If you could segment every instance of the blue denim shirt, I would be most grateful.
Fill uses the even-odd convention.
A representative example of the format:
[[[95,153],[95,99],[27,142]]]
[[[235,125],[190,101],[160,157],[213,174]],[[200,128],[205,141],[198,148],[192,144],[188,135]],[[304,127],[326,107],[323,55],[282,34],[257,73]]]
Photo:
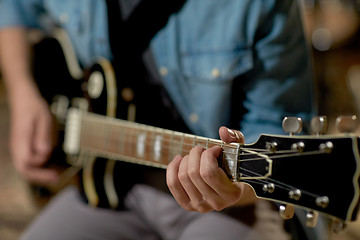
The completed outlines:
[[[218,128],[222,125],[228,126],[230,122],[230,111],[238,109],[232,109],[232,94],[245,93],[244,107],[248,110],[238,125],[244,134],[247,142],[254,142],[261,133],[282,133],[281,124],[283,116],[298,116],[307,119],[312,115],[312,79],[307,48],[302,29],[302,25],[297,1],[289,0],[188,0],[180,12],[171,16],[167,25],[152,39],[151,46],[154,57],[165,86],[176,106],[191,130],[197,135],[218,138]],[[105,1],[92,0],[0,0],[0,27],[13,26],[23,26],[47,29],[50,23],[56,23],[67,31],[74,46],[80,62],[85,66],[89,66],[99,56],[111,59],[111,53],[109,45],[106,9]]]

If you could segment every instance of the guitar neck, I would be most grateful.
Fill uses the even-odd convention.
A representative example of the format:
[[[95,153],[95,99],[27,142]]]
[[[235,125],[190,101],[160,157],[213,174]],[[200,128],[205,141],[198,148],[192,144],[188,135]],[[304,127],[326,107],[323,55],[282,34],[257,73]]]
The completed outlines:
[[[249,145],[227,144],[221,141],[149,126],[96,114],[84,112],[78,109],[69,109],[65,130],[64,150],[68,155],[81,156],[99,157],[157,167],[165,168],[177,154],[184,156],[195,146],[208,148],[219,145],[222,149],[222,154],[219,160],[219,165],[232,181],[240,181],[245,182],[252,186],[258,197],[280,202],[288,203],[308,209],[312,209],[346,221],[355,220],[359,204],[360,163],[358,139],[351,137],[326,137],[261,135],[257,142]],[[342,164],[338,164],[340,158]]]
[[[240,144],[228,144],[216,139],[211,139],[150,126],[96,114],[76,111],[69,114],[68,121],[79,122],[75,124],[67,124],[72,126],[77,125],[78,127],[71,129],[67,135],[71,135],[71,140],[66,137],[64,146],[66,152],[72,154],[81,154],[99,157],[102,157],[161,168],[166,168],[167,166],[176,155],[187,155],[194,146],[200,146],[204,148],[209,148],[215,146],[220,146],[223,150],[223,159],[226,158],[223,164],[222,168],[227,170],[229,177],[235,180],[237,173],[236,164],[230,167],[228,166],[229,159],[237,160],[237,154],[240,148]],[[74,148],[76,144],[76,150],[66,150]]]

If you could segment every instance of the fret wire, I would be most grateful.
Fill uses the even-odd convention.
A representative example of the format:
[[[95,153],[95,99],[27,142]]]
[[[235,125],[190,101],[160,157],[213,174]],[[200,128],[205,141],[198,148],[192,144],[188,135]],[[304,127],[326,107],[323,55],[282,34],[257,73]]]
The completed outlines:
[[[151,157],[154,162],[156,161],[155,157],[156,159],[155,154],[156,154],[155,152],[155,148],[156,140],[154,134],[156,132],[152,131],[151,132],[150,141],[148,142],[149,146],[149,152],[151,152],[150,155],[150,159]],[[152,143],[152,148],[151,146]]]
[[[126,133],[128,127],[119,127],[120,131],[118,139],[108,138],[108,140],[113,141],[117,141],[119,145],[120,145],[122,149],[126,148],[124,144],[125,143],[129,142],[132,147],[132,149],[136,141],[125,141],[125,137],[127,134],[129,138],[136,138],[132,130],[130,133]],[[93,135],[97,139],[96,137],[99,131],[98,125],[92,124],[87,128],[92,131],[86,130],[87,123],[81,133],[82,136],[81,141],[85,140],[87,142]],[[324,154],[324,152],[319,151],[315,151],[303,153],[296,153],[298,152],[293,153],[289,150],[285,151],[279,151],[275,153],[276,154],[280,154],[287,153],[283,155],[272,156],[271,159],[276,159],[289,157],[296,156],[302,156],[305,154]],[[196,142],[203,143],[206,141],[206,148],[210,147],[209,146],[210,139],[203,140],[203,139],[197,139],[197,136],[193,136],[193,142],[192,147],[196,146]],[[181,143],[181,153],[189,153],[189,151],[184,150],[184,147],[192,146],[184,141],[185,135],[183,133]],[[264,158],[257,157],[250,159],[237,159],[237,161],[264,160]],[[281,185],[289,187],[290,189],[293,187],[273,179],[269,178],[267,179],[278,183],[280,187]],[[265,149],[264,150],[260,149],[254,149],[255,151],[262,152],[267,152],[266,154],[275,154],[274,153]],[[221,141],[217,142],[215,140],[214,144],[219,146],[223,149],[225,143]],[[156,130],[152,131],[155,135],[160,133],[163,135],[165,132],[165,130],[161,131],[154,129]],[[161,149],[161,151],[168,149],[175,149],[170,145],[166,148],[164,144],[162,144],[163,146]],[[233,153],[229,152],[228,154],[235,154],[239,157],[246,155],[252,155],[248,153],[244,154]],[[230,149],[236,149],[237,148],[231,145],[225,146]],[[168,141],[164,138],[163,139],[165,144]],[[240,168],[245,171],[251,171],[247,169]],[[315,196],[314,194],[309,193],[307,194]],[[102,137],[106,139],[106,134]],[[95,141],[95,145],[100,141]],[[158,163],[156,160],[151,162]],[[258,182],[267,182],[262,180]],[[172,143],[171,139],[168,143]],[[249,182],[254,180],[246,180]],[[170,134],[171,138],[174,136]],[[96,125],[94,126],[91,127],[91,125]],[[87,120],[83,122],[88,122]],[[109,133],[107,130],[107,135]],[[122,134],[122,132],[126,132]],[[245,151],[248,149],[244,149]]]
[[[205,141],[208,143],[210,140],[208,139],[204,140],[200,138],[197,141],[197,136],[188,135],[191,136],[192,136],[194,141],[193,142],[192,146],[194,147],[196,145],[196,141],[197,142],[201,143]],[[220,147],[224,148],[224,142],[215,140],[214,143],[215,145],[219,145]],[[227,154],[230,154],[239,155],[240,158],[242,156],[246,154],[243,153],[240,153],[242,154],[228,152]],[[226,147],[230,149],[236,149],[236,147],[231,145],[227,145]],[[283,155],[280,155],[276,156],[272,156],[272,158],[279,158],[284,157]],[[250,159],[251,160],[260,160],[264,158],[252,158],[254,159]],[[183,148],[189,145],[188,144],[184,143],[183,144],[182,148]],[[172,138],[175,132],[171,131],[169,132],[173,133],[170,135]],[[171,151],[169,151],[169,159],[171,159]],[[274,154],[273,152],[269,151],[268,150],[268,154]],[[159,131],[155,129],[154,132],[158,133],[161,131]],[[175,148],[170,147],[167,149],[172,150]],[[188,153],[188,151],[186,151],[182,150],[181,153],[185,152]],[[289,151],[284,151],[284,153],[289,153]],[[132,133],[131,134],[130,132],[130,137],[134,135]],[[126,129],[126,127],[120,127],[121,130],[121,128]],[[166,139],[165,138],[163,142],[166,143]],[[243,160],[245,161],[249,161],[249,159],[247,159]],[[171,139],[169,143],[173,143]],[[244,149],[242,150],[246,151],[249,149]],[[262,150],[256,149],[256,151],[260,151]],[[161,132],[163,133],[166,131],[164,130]],[[323,153],[319,151],[318,154]],[[165,148],[166,147],[162,147],[161,149]],[[291,155],[285,155],[288,156],[293,156]],[[276,154],[279,154],[277,151]],[[249,153],[246,153],[247,156]],[[283,153],[283,150],[282,152],[279,153]],[[106,124],[105,122],[104,126]],[[93,134],[96,135],[96,134],[97,133]],[[313,152],[310,153],[313,154]],[[96,128],[91,128],[94,129]],[[305,153],[300,153],[303,154]]]
[[[134,132],[135,129],[134,128],[130,128],[132,131],[128,134],[130,138],[131,137],[135,135],[131,132]],[[174,134],[170,134],[171,138],[170,142],[172,145],[173,141]],[[169,159],[171,159],[171,151],[169,151]],[[188,144],[184,144],[182,140],[182,150],[184,145],[185,146]],[[133,145],[135,144],[133,142],[130,149],[134,149]],[[196,136],[194,139],[193,145],[197,143],[195,143],[196,141]],[[206,140],[207,146],[209,142],[209,139]],[[175,148],[170,147],[169,150],[173,150]],[[184,134],[182,134],[182,139],[183,139],[184,138]],[[202,140],[200,138],[199,140],[200,144]],[[221,143],[222,147],[224,143],[222,141]],[[185,151],[181,151],[182,154]],[[215,145],[218,143],[214,142]],[[235,154],[233,153],[228,153],[231,154]],[[117,140],[116,138],[115,142]],[[107,140],[106,136],[105,137]],[[128,140],[127,142],[129,142]],[[231,146],[230,147],[231,149]]]
[[[122,135],[121,139],[117,140],[119,139],[112,140],[114,141],[118,141],[120,145],[121,142],[125,143],[129,143],[131,144],[129,149],[131,149],[128,151],[133,152],[134,150],[134,146],[132,146],[136,143],[131,143],[128,141],[124,141],[124,135],[129,135],[125,138],[130,138],[134,136],[134,128],[127,128],[131,130],[127,133],[123,134]],[[210,140],[208,139],[204,140],[195,136],[193,139],[194,139],[193,146],[195,146],[197,141],[200,144],[206,140],[207,146]],[[219,145],[219,143],[220,141],[222,147],[225,144],[221,141],[215,140],[211,140],[214,144],[215,145]],[[171,159],[171,155],[172,151],[170,151],[175,149],[173,147],[169,147],[169,159]],[[189,146],[191,146],[188,144],[183,142],[182,144],[182,148]],[[172,134],[170,134],[171,138],[173,139],[173,137],[175,132],[172,132]],[[170,140],[169,144],[173,144],[173,140],[172,140]],[[181,134],[182,138],[184,138],[185,134]],[[233,146],[229,145],[228,148],[233,148]],[[119,129],[124,129],[126,132],[126,128],[121,128]],[[95,139],[99,140],[99,136]],[[102,136],[100,137],[106,138],[106,136]],[[167,141],[166,139],[162,142],[166,142]],[[99,135],[94,132],[95,134],[93,135]],[[184,152],[182,149],[181,153],[183,153]],[[91,124],[91,120],[86,122],[90,122]],[[158,133],[160,131],[154,131]],[[164,131],[162,131],[162,134],[164,134]],[[188,153],[188,151],[184,151],[186,152],[184,153]],[[93,129],[97,129],[95,128],[90,128]],[[122,148],[124,148],[124,143],[123,146]],[[105,124],[104,124],[102,125],[107,125]],[[188,136],[193,136],[191,135],[190,135]],[[161,148],[162,149],[165,147]]]
[[[139,156],[143,158],[144,159],[146,159],[145,151],[144,147],[144,143],[142,139],[145,137],[146,140],[146,135],[142,129],[141,130],[141,126],[140,128],[134,129],[135,133],[135,137],[134,135],[135,141],[135,156],[139,157]]]
[[[124,154],[128,155],[135,155],[134,153],[135,145],[139,142],[135,139],[136,137],[133,132],[137,129],[130,128],[127,135],[129,135],[125,138],[129,140],[125,141],[123,141],[120,139],[112,139],[112,141],[118,142],[119,145],[122,141],[123,142],[128,144],[126,149],[131,149]],[[168,162],[173,159],[171,157],[174,152],[181,154],[185,153],[188,154],[190,150],[185,150],[184,147],[180,148],[180,152],[178,152],[179,148],[177,147],[173,147],[169,144],[167,148],[166,145],[161,148],[161,150],[169,150],[169,154],[170,158],[167,162]],[[180,143],[184,146],[190,146],[189,144],[185,144],[184,141],[184,137],[185,136],[181,135],[181,141]],[[85,144],[95,149],[96,149],[100,146],[98,145],[94,143],[95,144]],[[115,153],[120,152],[116,149],[114,150],[110,149],[108,149]],[[105,137],[104,136],[100,136],[96,140],[102,141],[101,137]],[[175,136],[171,135],[173,139],[175,138],[173,137]],[[174,140],[171,142],[175,144]],[[169,140],[168,143],[171,143]],[[123,139],[124,137],[121,138]],[[130,152],[131,154],[128,153]]]
[[[162,162],[166,162],[166,159],[164,159],[164,155],[165,156],[167,155],[165,151],[163,151],[168,149],[165,148],[165,144],[168,142],[164,139],[166,139],[165,132],[165,131],[163,128],[161,131],[161,137],[162,141],[161,146],[162,144],[161,148],[161,152],[163,152],[163,154],[160,154],[161,163]]]
[[[169,150],[168,161],[170,161],[172,153],[173,146],[172,148],[171,144],[173,143],[173,134],[170,135],[170,140],[169,144],[170,144]]]
[[[320,151],[316,150],[318,151],[304,152],[300,153],[296,152],[291,153],[291,154],[280,155],[272,156],[268,156],[272,159],[286,158],[290,157],[307,155],[322,154],[324,154],[324,152]],[[253,157],[255,158],[241,159],[237,159],[237,161],[242,162],[249,161],[264,160],[264,158],[262,157]],[[161,149],[176,150],[176,148],[170,146],[170,147],[163,146]],[[223,151],[226,153],[230,155],[238,155],[240,156],[237,156],[241,158],[242,154],[240,154],[229,152]],[[130,144],[133,148],[133,145],[137,142],[135,141],[131,141],[127,140],[129,141],[125,141],[125,143],[130,143]],[[183,153],[188,154],[189,152],[188,150],[184,150],[184,149],[180,152]],[[183,143],[183,146],[192,146],[189,144]],[[259,156],[255,153],[253,153],[252,155]],[[130,137],[134,137],[132,134]],[[251,154],[247,154],[247,155],[251,155]],[[169,156],[171,155],[170,153]]]
[[[127,144],[126,149],[131,153],[126,155],[134,156],[134,143],[131,142],[133,141],[129,142],[131,141],[127,141],[127,143],[131,143],[132,144]],[[134,129],[132,128],[127,128],[129,129],[128,134],[129,135],[125,138],[128,139],[131,137],[131,139],[134,135],[133,132],[134,134]]]
[[[92,122],[97,122],[97,124],[102,124],[106,125],[107,124],[111,124],[114,126],[121,128],[139,128],[139,126],[143,126],[145,128],[149,128],[151,127],[155,129],[153,131],[157,132],[166,131],[173,133],[175,133],[182,134],[171,130],[168,130],[144,125],[133,122],[129,122],[124,120],[118,119],[114,119],[104,116],[91,113],[87,113],[84,117],[83,121]],[[194,137],[194,143],[195,141],[196,143],[198,137],[194,135],[188,134],[192,137]],[[207,142],[211,139],[206,139]],[[199,142],[203,141],[201,140],[201,138]],[[219,140],[220,144],[223,144],[220,142]],[[195,143],[194,144],[195,147]]]
[[[123,140],[118,141],[117,139],[114,140],[112,140],[120,143],[123,142],[128,143],[132,145],[136,145],[137,141],[129,140],[121,141]],[[176,151],[175,150],[179,148],[177,147],[170,147],[172,146],[168,147],[164,146],[163,148],[172,150]],[[190,147],[191,146],[192,148],[192,145],[190,144],[183,143],[182,145],[180,141],[180,145],[184,146],[182,148],[186,147]],[[237,153],[236,153],[224,151],[224,153],[236,155],[240,155]],[[180,151],[183,152],[190,152],[188,151],[182,150],[184,151]],[[170,142],[167,143],[174,143],[174,141]],[[134,136],[129,136],[132,138],[134,138]],[[166,141],[165,142],[166,144]]]
[[[161,145],[162,145],[163,138],[162,134],[157,133],[156,131],[152,131],[153,135],[153,152],[154,160],[161,163],[162,162],[161,155],[162,155],[161,153],[162,149]],[[155,144],[157,144],[160,146],[155,146]],[[157,158],[159,159],[156,159]]]
[[[164,135],[164,131],[161,131],[160,134],[161,144],[160,142],[160,147],[159,151],[160,149],[159,158],[161,163],[164,163],[169,162],[165,160],[163,156],[165,156],[165,154],[162,154],[164,149],[162,146],[163,146],[163,143],[165,139]]]
[[[155,148],[155,141],[158,141],[155,138],[155,131],[151,130],[153,129],[149,129],[147,130],[149,137],[150,141],[146,141],[146,145],[148,146],[148,152],[149,160],[156,162],[158,162],[155,158],[156,151]]]
[[[151,141],[146,140],[149,138],[150,134],[149,129],[144,129],[145,135],[145,137],[143,141],[145,142],[143,142],[144,148],[144,154],[147,160],[151,161],[151,157],[152,153],[151,155],[152,149],[149,147],[151,147],[150,144]]]
[[[309,155],[319,154],[323,154],[323,152],[319,151],[310,151],[312,152],[301,153],[293,152],[295,153],[283,155],[271,156],[271,159],[286,158],[297,156],[302,156],[306,154]],[[255,158],[242,159],[238,159],[236,160],[240,162],[253,161],[260,160],[264,160],[264,157],[253,157]],[[137,141],[125,141],[125,143],[130,143],[131,149],[135,149],[134,146]],[[166,149],[175,151],[178,148],[170,147],[172,146],[168,147],[163,146],[161,149]],[[183,149],[179,152],[188,154],[189,152],[190,151],[186,150]],[[232,155],[238,155],[240,154],[228,152],[227,154]],[[185,146],[189,146],[191,145],[185,144],[183,145]],[[259,156],[258,155],[254,153],[254,154],[251,155]],[[226,158],[227,160],[231,160],[232,159]],[[241,153],[240,156],[238,157],[241,157]],[[119,143],[121,142],[120,140]],[[171,155],[170,153],[169,156]]]
[[[118,145],[120,145],[120,149],[122,149],[119,151],[124,153],[125,151],[125,138],[127,129],[125,128],[120,128],[120,132],[119,135],[120,133],[119,137],[122,139],[119,141],[118,140]]]
[[[183,151],[184,143],[184,134],[181,134],[181,149],[180,153],[184,152]]]
[[[276,186],[286,190],[296,189],[294,188],[297,188],[290,185],[284,183],[276,180],[269,177],[270,178],[267,178],[268,181],[267,181],[263,179],[246,179],[247,182],[253,182],[268,183],[269,180],[272,182],[277,184]],[[263,176],[257,173],[256,173],[244,168],[240,168],[240,169],[251,173],[256,176]],[[302,192],[309,195],[310,196],[317,197],[317,195],[315,195],[304,190],[302,190]],[[250,175],[246,175],[244,176],[251,177]],[[155,161],[154,163],[157,164],[159,163]],[[132,137],[134,137],[133,135]]]
[[[223,142],[219,140],[206,138],[202,138],[194,135],[189,134],[189,136],[193,137],[194,140],[193,145],[194,146],[196,146],[196,142],[201,143],[205,143],[209,141],[216,141],[215,143],[220,146],[223,146]],[[186,135],[183,133],[177,132],[169,130],[166,131],[172,132],[170,134],[171,136],[175,134],[182,134]],[[153,130],[151,130],[157,133],[161,133],[162,132],[157,129]],[[230,145],[227,147],[237,149],[237,147]],[[125,126],[127,127],[119,127],[122,128],[128,128],[132,129],[134,127],[129,127]],[[109,123],[103,123],[104,125]],[[161,130],[165,131],[167,130],[163,129]],[[137,126],[135,129],[138,128]],[[88,121],[90,120],[85,120]]]

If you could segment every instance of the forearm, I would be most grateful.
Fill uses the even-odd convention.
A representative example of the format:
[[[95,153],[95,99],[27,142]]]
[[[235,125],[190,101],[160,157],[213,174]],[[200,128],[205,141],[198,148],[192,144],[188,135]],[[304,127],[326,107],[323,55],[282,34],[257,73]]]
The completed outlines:
[[[10,100],[11,100],[18,90],[22,88],[31,88],[35,89],[30,69],[29,52],[29,48],[28,43],[26,37],[26,29],[19,27],[15,27],[13,28],[6,28],[0,30],[0,65],[3,76],[4,82],[8,91],[9,96]]]

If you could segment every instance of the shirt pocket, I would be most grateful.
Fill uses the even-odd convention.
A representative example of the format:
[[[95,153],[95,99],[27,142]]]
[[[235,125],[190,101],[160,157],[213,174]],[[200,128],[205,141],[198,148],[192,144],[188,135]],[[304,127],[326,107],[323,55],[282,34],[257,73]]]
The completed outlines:
[[[225,83],[231,81],[236,77],[250,70],[253,66],[253,58],[251,49],[246,47],[236,47],[224,50],[210,51],[189,51],[183,53],[181,59],[184,77],[190,81],[198,81],[211,84]]]
[[[81,10],[87,7],[82,1],[78,0],[79,1],[65,0],[61,1],[55,0],[46,0],[45,3],[45,7],[51,17],[56,23],[58,25],[72,33],[76,33],[81,31],[81,15],[82,17]]]

